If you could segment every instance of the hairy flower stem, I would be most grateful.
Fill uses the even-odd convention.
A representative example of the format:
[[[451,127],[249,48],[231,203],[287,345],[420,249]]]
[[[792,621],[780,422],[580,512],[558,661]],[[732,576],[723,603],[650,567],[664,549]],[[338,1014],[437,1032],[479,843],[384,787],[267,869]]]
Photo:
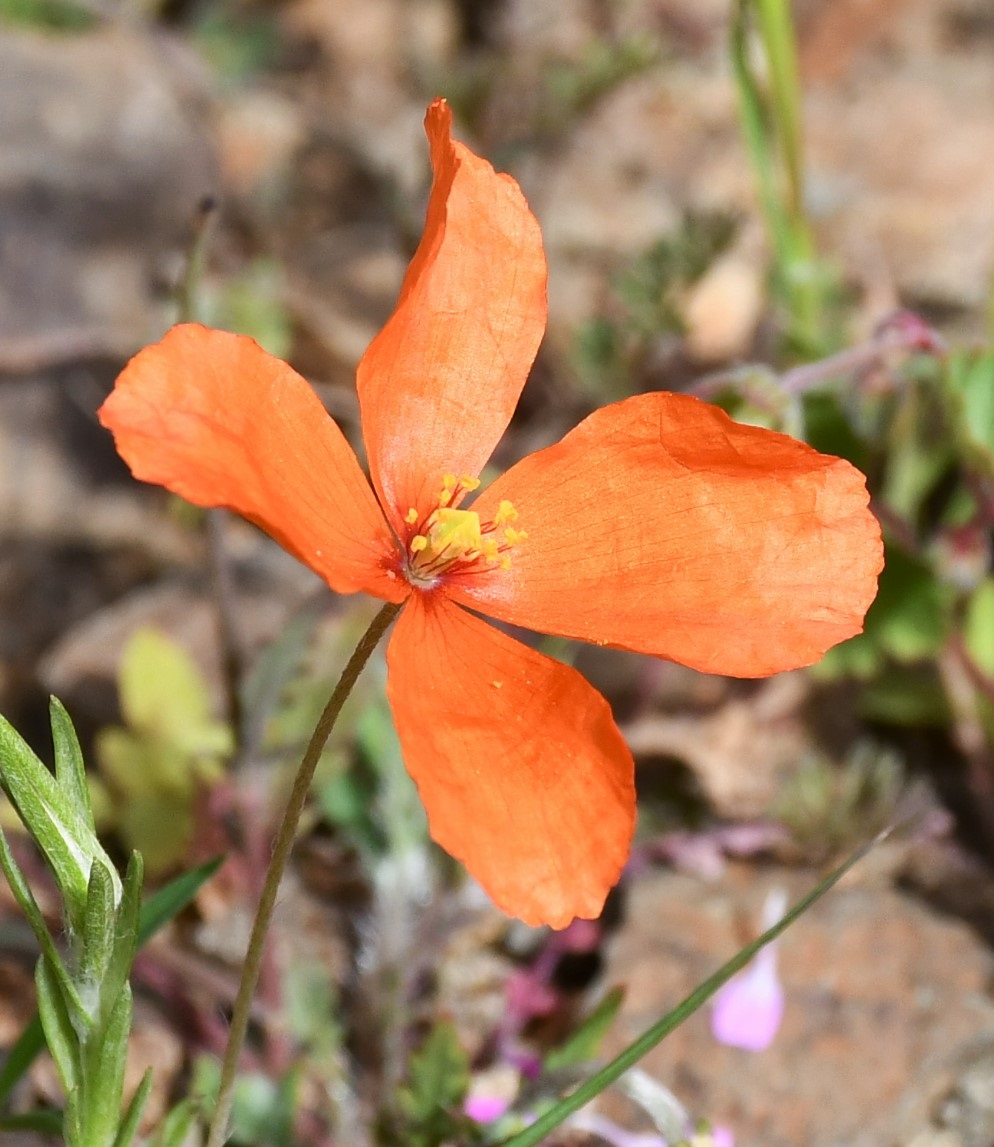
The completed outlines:
[[[300,816],[322,751],[344,704],[367,661],[399,610],[399,604],[387,604],[378,613],[354,650],[317,723],[297,772],[277,836],[253,925],[233,1012],[216,1103],[205,1147],[221,1147],[226,1139],[239,1057],[244,1043],[252,1001],[260,971],[268,932],[279,887],[291,850]]]

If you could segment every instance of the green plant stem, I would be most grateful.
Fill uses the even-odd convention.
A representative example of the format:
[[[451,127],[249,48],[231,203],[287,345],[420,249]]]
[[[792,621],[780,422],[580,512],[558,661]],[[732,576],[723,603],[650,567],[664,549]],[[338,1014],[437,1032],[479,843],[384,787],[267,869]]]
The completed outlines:
[[[399,604],[387,604],[379,611],[353,652],[318,721],[297,771],[275,842],[273,852],[253,924],[232,1017],[230,1032],[223,1063],[217,1099],[205,1147],[222,1147],[225,1140],[233,1101],[233,1093],[239,1057],[245,1040],[252,1001],[259,975],[276,898],[294,840],[298,823],[321,753],[345,702],[368,659],[400,609]]]

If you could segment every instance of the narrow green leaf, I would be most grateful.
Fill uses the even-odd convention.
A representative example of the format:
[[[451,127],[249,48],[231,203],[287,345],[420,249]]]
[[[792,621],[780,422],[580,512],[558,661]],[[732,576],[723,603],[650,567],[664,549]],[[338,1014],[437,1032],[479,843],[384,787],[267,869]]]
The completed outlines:
[[[553,1072],[590,1061],[596,1056],[601,1042],[614,1020],[624,999],[624,988],[616,987],[607,994],[565,1042],[546,1056],[543,1065],[546,1071]]]
[[[81,843],[88,831],[51,773],[8,722],[0,716],[0,780],[22,820],[52,869],[65,902],[66,913],[74,929],[81,927],[91,857]]]
[[[139,948],[165,924],[191,903],[199,890],[217,871],[226,859],[221,856],[204,863],[189,872],[182,874],[152,896],[142,905],[138,933]]]
[[[0,864],[12,892],[41,946],[52,943],[46,924],[38,904],[11,851],[5,834],[0,828]]]
[[[45,1046],[45,1037],[40,1017],[37,1011],[9,1051],[0,1068],[0,1104],[5,1103],[19,1080],[24,1077],[31,1065]]]
[[[53,739],[56,781],[72,805],[87,822],[90,829],[95,832],[90,796],[83,755],[73,723],[61,702],[54,695],[50,700],[50,720]]]
[[[166,1116],[150,1140],[149,1147],[183,1147],[189,1136],[198,1114],[197,1105],[191,1100],[187,1099],[179,1102]]]
[[[446,1135],[450,1111],[458,1108],[468,1089],[470,1075],[468,1058],[451,1023],[443,1021],[434,1027],[422,1045],[411,1057],[408,1068],[408,1081],[397,1093],[398,1106],[410,1122],[406,1137],[412,1142],[440,1142]]]
[[[68,1094],[64,1114],[65,1143],[72,1147],[86,1143],[82,1121],[81,1110],[82,1094],[78,1088]]]
[[[988,576],[975,590],[971,596],[967,605],[963,622],[963,637],[967,650],[979,669],[994,680],[994,577]]]
[[[130,978],[131,968],[138,945],[138,934],[141,894],[144,868],[141,855],[135,851],[130,858],[126,874],[121,904],[116,917],[112,951],[105,975],[104,999],[110,1000]]]
[[[755,9],[768,65],[772,102],[778,130],[777,134],[784,160],[792,214],[799,218],[803,213],[803,164],[799,85],[793,24],[789,0],[755,0]]]
[[[0,830],[0,865],[19,904],[27,917],[44,956],[61,987],[63,999],[76,1024],[85,1027],[88,1021],[87,1015],[71,981],[32,892],[15,862],[4,834]]]
[[[862,847],[820,882],[775,925],[743,949],[686,997],[681,1003],[650,1028],[608,1064],[524,1130],[504,1141],[501,1147],[534,1147],[570,1116],[612,1084],[717,992],[719,988],[747,965],[762,948],[782,934],[790,924],[806,911],[831,888],[868,852],[889,833],[884,832]]]
[[[766,107],[750,60],[749,45],[749,0],[735,0],[730,28],[730,52],[739,100],[742,128],[748,154],[756,175],[760,200],[767,228],[779,263],[787,262],[790,250],[789,227],[778,193],[773,148]]]
[[[63,1133],[63,1112],[53,1109],[42,1109],[27,1113],[15,1115],[0,1115],[0,1130],[21,1131],[33,1131],[40,1134],[61,1137]]]
[[[946,390],[950,398],[958,438],[965,448],[973,465],[981,467],[988,477],[994,476],[994,350],[960,351],[949,355],[945,380]]]
[[[129,1147],[137,1132],[141,1115],[150,1093],[153,1080],[152,1068],[148,1068],[143,1075],[142,1079],[131,1100],[114,1141],[113,1147]]]
[[[149,898],[142,906],[138,931],[138,947],[142,945],[163,926],[191,902],[203,884],[213,876],[223,862],[224,857],[217,857],[182,875]],[[45,1037],[40,1017],[35,1015],[11,1049],[0,1068],[0,1104],[5,1104],[19,1080],[24,1076],[45,1045]],[[0,833],[0,850],[7,844]]]
[[[127,1050],[132,1018],[132,993],[129,984],[125,984],[110,1012],[105,1028],[84,1045],[81,1061],[81,1091],[84,1097],[80,1115],[85,1134],[84,1144],[110,1144],[120,1123]]]
[[[92,989],[93,998],[84,1000],[91,1008],[91,1014],[95,1017],[98,1011],[97,1002],[110,960],[114,940],[116,917],[113,888],[108,870],[99,860],[94,860],[91,868],[81,942],[76,940],[72,946],[80,948],[79,971],[76,980],[85,996]]]
[[[36,966],[35,976],[40,1020],[45,1040],[56,1066],[63,1090],[67,1096],[77,1089],[79,1082],[78,1053],[78,1037],[69,1016],[57,977],[46,958],[42,957]]]

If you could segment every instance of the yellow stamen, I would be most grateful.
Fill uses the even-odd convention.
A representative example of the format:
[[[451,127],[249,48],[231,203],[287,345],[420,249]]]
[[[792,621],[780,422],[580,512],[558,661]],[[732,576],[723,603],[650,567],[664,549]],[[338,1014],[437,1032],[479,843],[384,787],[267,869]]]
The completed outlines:
[[[518,512],[510,501],[506,500],[502,500],[499,504],[498,510],[495,516],[494,523],[497,527],[501,527],[509,523],[516,521],[518,517]]]
[[[506,551],[526,538],[526,532],[514,528],[509,524],[517,519],[518,513],[510,501],[501,501],[493,520],[482,524],[476,511],[456,508],[463,497],[480,486],[479,478],[446,474],[443,478],[437,501],[437,508],[424,518],[412,507],[404,518],[411,526],[422,520],[422,532],[413,536],[408,544],[409,555],[408,576],[413,583],[427,587],[433,585],[445,573],[510,568],[511,560]]]
[[[459,477],[453,474],[444,474],[442,481],[442,488],[438,496],[438,505],[443,508],[451,506],[455,509],[465,494],[476,490],[480,484],[480,479],[467,475]]]

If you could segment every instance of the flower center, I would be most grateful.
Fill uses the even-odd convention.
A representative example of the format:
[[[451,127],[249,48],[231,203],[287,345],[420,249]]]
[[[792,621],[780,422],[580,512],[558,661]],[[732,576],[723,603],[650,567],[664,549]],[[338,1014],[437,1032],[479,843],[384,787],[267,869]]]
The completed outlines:
[[[527,533],[512,526],[519,515],[510,501],[501,501],[492,521],[482,523],[477,512],[458,508],[464,496],[479,486],[479,479],[463,476],[445,475],[437,506],[423,521],[414,507],[407,512],[406,521],[417,529],[408,542],[406,567],[409,580],[420,587],[431,587],[444,574],[481,572],[492,569],[507,569],[511,566],[510,549],[526,539]]]

